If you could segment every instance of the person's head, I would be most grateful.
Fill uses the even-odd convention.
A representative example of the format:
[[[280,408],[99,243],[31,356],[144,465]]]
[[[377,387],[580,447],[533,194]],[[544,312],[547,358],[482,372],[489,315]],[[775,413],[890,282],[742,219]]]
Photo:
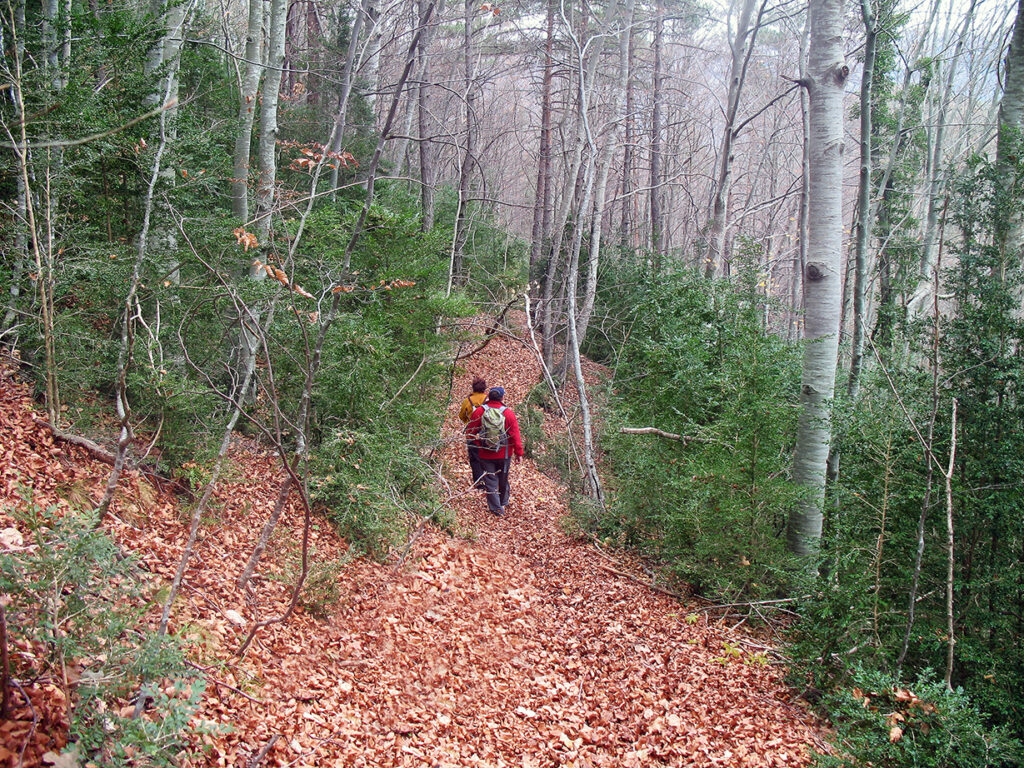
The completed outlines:
[[[498,386],[490,389],[488,396],[489,401],[502,401],[505,395],[505,391],[503,387]]]
[[[481,393],[486,391],[487,387],[486,381],[479,377],[473,379],[472,386],[472,391],[475,393]]]

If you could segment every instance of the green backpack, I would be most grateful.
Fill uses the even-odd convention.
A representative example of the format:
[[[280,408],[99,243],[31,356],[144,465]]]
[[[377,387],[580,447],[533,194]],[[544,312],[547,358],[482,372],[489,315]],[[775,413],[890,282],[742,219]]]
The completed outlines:
[[[484,404],[480,428],[478,432],[478,442],[481,447],[494,452],[498,452],[504,449],[507,444],[506,422],[504,412],[507,406],[494,407]]]

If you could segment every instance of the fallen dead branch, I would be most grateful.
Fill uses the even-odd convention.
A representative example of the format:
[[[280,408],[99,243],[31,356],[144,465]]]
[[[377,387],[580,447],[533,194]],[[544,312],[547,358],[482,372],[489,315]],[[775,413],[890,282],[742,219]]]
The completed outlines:
[[[640,435],[657,435],[669,439],[680,441],[686,444],[695,439],[693,437],[664,431],[653,427],[634,428],[626,427],[621,427],[619,432],[623,434]]]
[[[800,600],[809,598],[809,595],[771,600],[741,602],[710,605],[697,609],[701,611],[708,611],[721,609],[742,608],[748,608],[755,609],[760,606],[776,606],[796,602]],[[799,615],[794,612],[784,608],[775,607],[776,610],[796,616]]]
[[[458,354],[454,359],[456,361],[462,360],[472,356],[483,350],[490,342],[500,328],[506,314],[511,307],[517,303],[519,296],[515,295],[495,318],[485,331],[485,340],[474,349],[467,352]]]
[[[280,737],[280,734],[275,734],[248,762],[246,768],[256,768],[263,762],[267,755],[274,746]]]
[[[681,593],[666,589],[644,580],[627,572],[623,571],[598,563],[597,567],[609,573],[629,579],[656,592],[681,600],[686,600],[687,596]]]
[[[63,431],[49,422],[34,416],[31,418],[35,424],[50,431],[55,439],[82,448],[88,452],[91,457],[106,464],[113,466],[116,460],[115,455],[90,439]],[[126,462],[126,467],[134,470],[145,476],[156,489],[162,493],[169,491],[182,495],[192,501],[192,492],[186,485],[175,479],[162,476],[152,468],[144,464]]]

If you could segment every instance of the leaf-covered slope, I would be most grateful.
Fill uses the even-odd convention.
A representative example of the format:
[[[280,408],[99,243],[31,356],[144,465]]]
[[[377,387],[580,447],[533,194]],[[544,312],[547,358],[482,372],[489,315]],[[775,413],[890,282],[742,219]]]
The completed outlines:
[[[443,456],[459,537],[426,526],[402,564],[350,563],[338,575],[339,603],[326,621],[300,610],[288,624],[267,627],[241,660],[233,655],[251,622],[280,612],[287,595],[281,576],[301,528],[301,517],[292,509],[251,593],[241,594],[233,584],[273,503],[279,476],[273,458],[240,441],[233,455],[235,469],[217,493],[221,507],[205,527],[171,624],[190,641],[191,658],[209,680],[199,717],[234,730],[206,736],[181,758],[182,765],[243,765],[276,737],[262,765],[417,766],[673,765],[790,766],[807,764],[807,745],[817,738],[806,712],[792,702],[779,668],[749,662],[740,639],[700,620],[690,623],[686,606],[610,571],[606,554],[564,533],[557,522],[566,511],[564,490],[527,460],[513,467],[512,512],[504,519],[491,518],[480,495],[467,492],[468,474],[455,415],[473,374],[505,387],[514,409],[539,377],[535,358],[517,339],[499,336],[468,362],[455,384],[444,433],[448,440]],[[57,499],[71,487],[101,489],[107,470],[74,447],[58,445],[31,422],[26,395],[7,377],[2,380],[3,503],[13,503],[19,485],[33,485],[41,499]],[[172,500],[149,493],[129,477],[109,525],[124,548],[133,550],[157,581],[171,577],[187,533],[187,520]],[[316,532],[317,560],[342,557],[345,547],[322,522]],[[5,746],[16,751],[19,730],[3,733]]]

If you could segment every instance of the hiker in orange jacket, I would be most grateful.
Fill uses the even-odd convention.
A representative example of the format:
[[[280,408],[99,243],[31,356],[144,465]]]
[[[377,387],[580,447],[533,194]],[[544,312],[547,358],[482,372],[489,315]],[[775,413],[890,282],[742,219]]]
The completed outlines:
[[[486,392],[487,388],[486,381],[479,377],[475,377],[472,383],[472,392],[463,400],[459,413],[459,417],[463,424],[467,425],[470,420],[475,409],[481,406],[487,399]],[[483,488],[483,484],[480,482],[483,471],[480,462],[475,438],[467,433],[466,438],[468,461],[471,469],[473,485],[474,488]]]
[[[501,386],[491,388],[486,402],[475,409],[466,427],[466,433],[475,437],[480,463],[483,469],[483,478],[489,511],[496,516],[504,516],[508,507],[510,492],[509,472],[512,458],[521,459],[524,453],[517,419],[511,408],[504,405],[505,390]]]

